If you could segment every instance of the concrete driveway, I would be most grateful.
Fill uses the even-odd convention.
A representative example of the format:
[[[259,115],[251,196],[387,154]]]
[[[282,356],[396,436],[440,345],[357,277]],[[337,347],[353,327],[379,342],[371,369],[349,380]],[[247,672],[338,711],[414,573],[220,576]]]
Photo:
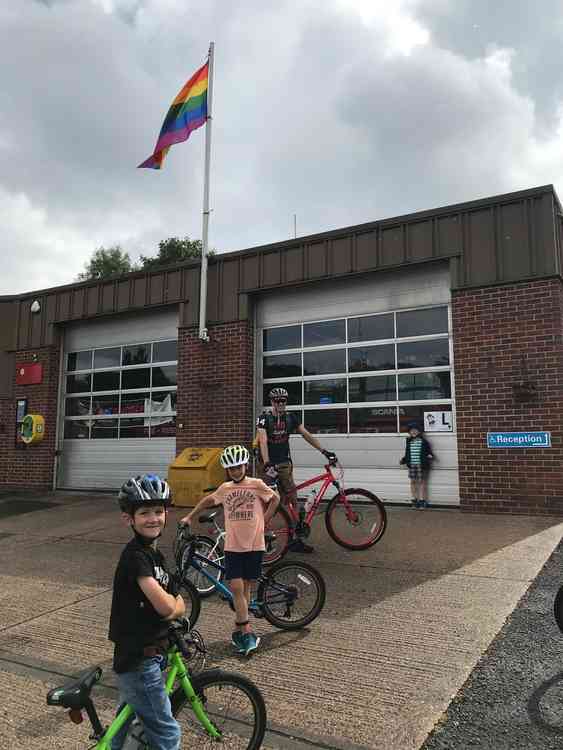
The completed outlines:
[[[458,510],[415,511],[405,508],[388,508],[389,527],[383,540],[371,550],[355,554],[341,549],[327,536],[322,517],[317,520],[313,540],[317,552],[304,558],[320,569],[327,583],[327,602],[321,617],[306,630],[294,633],[278,632],[263,620],[256,621],[256,631],[263,637],[260,651],[248,662],[233,656],[229,643],[233,617],[226,604],[214,598],[204,601],[199,627],[211,651],[208,665],[244,672],[259,685],[267,701],[270,727],[266,743],[269,748],[331,747],[418,750],[559,541],[563,533],[559,519],[461,514]],[[91,664],[104,666],[103,686],[96,694],[103,715],[109,716],[116,698],[110,666],[112,650],[107,633],[113,571],[122,546],[130,536],[121,522],[113,497],[60,493],[43,497],[0,498],[0,735],[3,747],[48,748],[86,748],[88,727],[70,725],[63,712],[44,705],[47,689]],[[169,548],[179,510],[174,510],[164,541],[165,552]]]

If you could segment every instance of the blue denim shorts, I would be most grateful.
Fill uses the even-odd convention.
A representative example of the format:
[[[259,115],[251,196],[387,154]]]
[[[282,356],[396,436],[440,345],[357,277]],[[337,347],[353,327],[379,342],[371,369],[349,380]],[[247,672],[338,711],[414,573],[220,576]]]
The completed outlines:
[[[262,562],[264,551],[237,552],[225,551],[225,567],[226,571],[225,576],[227,580],[239,578],[246,580],[256,580],[260,577],[262,570]]]

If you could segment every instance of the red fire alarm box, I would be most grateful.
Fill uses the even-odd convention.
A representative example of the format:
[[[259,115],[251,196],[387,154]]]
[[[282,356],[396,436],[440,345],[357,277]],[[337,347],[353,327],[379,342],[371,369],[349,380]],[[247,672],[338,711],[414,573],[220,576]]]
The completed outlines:
[[[30,385],[42,383],[43,375],[43,367],[41,363],[23,363],[16,365],[16,385]]]

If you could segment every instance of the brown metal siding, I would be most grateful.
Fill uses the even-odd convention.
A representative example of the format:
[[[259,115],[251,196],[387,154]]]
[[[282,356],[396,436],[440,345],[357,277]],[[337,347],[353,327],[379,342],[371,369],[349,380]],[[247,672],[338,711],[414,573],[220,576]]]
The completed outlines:
[[[260,254],[257,259],[262,261],[262,277],[261,286],[265,287],[274,286],[281,284],[281,255],[279,251],[268,253]]]
[[[246,319],[250,308],[248,294],[265,289],[369,272],[442,258],[450,259],[453,290],[539,278],[561,273],[561,207],[551,185],[539,188],[347,228],[212,258],[209,263],[207,324]],[[88,283],[40,292],[10,301],[11,317],[3,315],[0,321],[0,350],[36,348],[55,339],[54,325],[72,320],[139,310],[145,307],[180,303],[180,326],[197,326],[199,313],[199,265],[193,264],[105,281]],[[29,308],[34,297],[41,301],[42,312],[30,317]],[[4,299],[1,310],[8,304]],[[16,327],[16,335],[9,334]]]
[[[323,277],[328,274],[327,242],[325,241],[310,243],[307,248],[308,268],[308,275],[311,279]]]
[[[352,259],[352,267],[359,271],[367,270],[376,265],[377,249],[377,236],[375,231],[371,230],[370,231],[356,234],[352,241],[355,246],[355,258]]]
[[[437,219],[436,253],[439,257],[444,257],[461,254],[463,246],[462,243],[462,234],[460,216],[456,213],[455,215],[443,217]]]
[[[352,236],[334,239],[330,240],[330,255],[331,273],[335,275],[349,274],[352,270]]]
[[[290,283],[300,282],[305,278],[304,263],[304,248],[300,246],[290,248],[284,253],[282,258],[283,270],[283,279],[285,283]],[[248,285],[248,279],[243,279],[244,288],[253,288]]]
[[[465,280],[469,280],[469,286],[472,279],[478,278],[484,284],[495,282],[497,276],[495,244],[495,209],[492,207],[472,212],[465,217],[464,243],[466,247],[471,247],[473,252],[464,254],[465,266]],[[467,285],[462,283],[461,286]]]
[[[220,312],[220,317],[222,320],[233,321],[238,319],[239,315],[238,305],[239,275],[240,262],[235,259],[224,262],[221,276],[222,280],[222,284],[220,296],[221,307]]]

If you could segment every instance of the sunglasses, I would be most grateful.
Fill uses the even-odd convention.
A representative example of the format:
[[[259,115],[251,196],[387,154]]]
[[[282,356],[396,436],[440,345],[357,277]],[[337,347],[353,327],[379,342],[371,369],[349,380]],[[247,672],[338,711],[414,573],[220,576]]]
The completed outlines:
[[[272,399],[272,402],[278,404],[285,404],[287,403],[287,399],[279,398],[275,398],[277,399]]]

